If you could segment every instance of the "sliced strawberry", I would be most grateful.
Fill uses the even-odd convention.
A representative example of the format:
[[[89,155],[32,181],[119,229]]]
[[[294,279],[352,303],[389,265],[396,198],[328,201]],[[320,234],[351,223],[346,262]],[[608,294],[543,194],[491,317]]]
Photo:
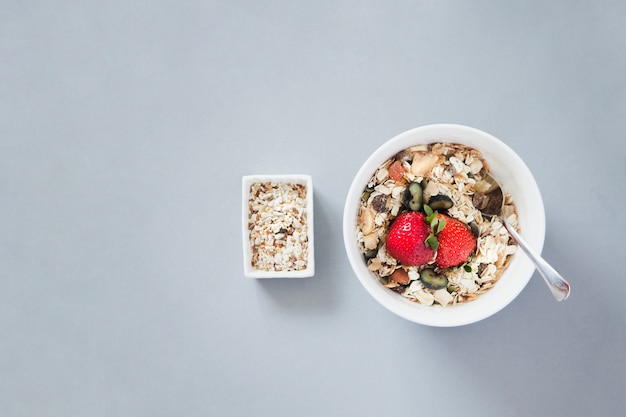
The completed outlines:
[[[420,212],[408,212],[400,215],[391,225],[386,244],[388,254],[405,265],[414,266],[424,265],[433,260],[434,252],[432,248],[425,246],[425,239],[430,235],[430,226],[426,223],[424,214]]]
[[[478,242],[468,226],[458,220],[445,215],[439,214],[439,219],[445,218],[445,227],[437,235],[439,245],[436,257],[436,265],[443,269],[461,265],[467,261],[469,257],[475,250]]]

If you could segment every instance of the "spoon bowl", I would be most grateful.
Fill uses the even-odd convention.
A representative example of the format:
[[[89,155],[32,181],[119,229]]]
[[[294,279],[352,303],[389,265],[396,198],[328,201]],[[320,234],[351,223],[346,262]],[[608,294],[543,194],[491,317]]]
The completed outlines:
[[[473,202],[476,208],[480,210],[484,216],[498,217],[507,230],[509,234],[516,243],[528,257],[535,266],[557,301],[562,301],[568,298],[570,291],[570,285],[555,269],[536,252],[508,222],[502,214],[504,203],[502,188],[496,179],[490,175],[486,180],[493,185],[484,193],[477,193],[474,195]]]

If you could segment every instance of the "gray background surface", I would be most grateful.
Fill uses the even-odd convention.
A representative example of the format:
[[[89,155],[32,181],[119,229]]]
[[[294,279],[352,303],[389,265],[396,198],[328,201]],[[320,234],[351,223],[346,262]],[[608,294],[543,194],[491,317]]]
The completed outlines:
[[[4,0],[0,5],[0,416],[379,416],[447,415],[480,416],[618,416],[626,407],[626,329],[624,128],[626,105],[626,2],[620,1],[334,1],[330,2],[168,1],[53,2]],[[522,157],[533,172],[544,197],[547,226],[544,254],[571,283],[574,291],[567,302],[556,303],[537,274],[513,304],[487,320],[461,328],[441,329],[421,326],[392,315],[368,296],[350,269],[343,247],[341,225],[344,199],[353,176],[369,154],[388,138],[415,126],[440,122],[468,124],[500,137]],[[250,280],[243,277],[240,227],[242,175],[300,172],[314,176],[317,276],[303,280]]]

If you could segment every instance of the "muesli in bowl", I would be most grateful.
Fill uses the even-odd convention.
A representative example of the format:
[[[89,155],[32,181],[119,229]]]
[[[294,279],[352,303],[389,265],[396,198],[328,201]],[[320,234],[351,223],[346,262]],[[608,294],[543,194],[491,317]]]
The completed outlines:
[[[525,287],[535,271],[533,263],[526,256],[520,256],[501,223],[501,217],[488,217],[481,213],[481,196],[492,193],[489,177],[496,178],[501,186],[501,197],[505,207],[503,213],[536,252],[541,253],[545,234],[545,216],[541,194],[532,174],[520,157],[508,146],[490,134],[467,126],[451,124],[434,124],[408,130],[386,141],[367,158],[356,174],[348,191],[344,208],[343,223],[344,246],[353,271],[366,291],[379,303],[394,314],[417,323],[441,327],[459,326],[477,322],[496,313],[513,301]]]
[[[436,142],[417,145],[404,149],[385,161],[372,175],[362,195],[356,228],[356,237],[369,271],[373,272],[382,285],[419,304],[445,306],[471,301],[490,289],[498,280],[517,248],[499,218],[482,214],[485,203],[500,205],[504,199],[503,214],[512,225],[518,225],[515,205],[509,193],[504,195],[489,176],[489,168],[480,151],[462,144]]]

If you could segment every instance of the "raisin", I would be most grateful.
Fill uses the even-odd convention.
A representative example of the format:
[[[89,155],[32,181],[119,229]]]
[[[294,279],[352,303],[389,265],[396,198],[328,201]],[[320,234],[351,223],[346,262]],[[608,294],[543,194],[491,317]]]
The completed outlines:
[[[372,207],[375,211],[379,212],[383,212],[387,211],[387,206],[388,196],[381,194],[376,196],[372,199]]]

